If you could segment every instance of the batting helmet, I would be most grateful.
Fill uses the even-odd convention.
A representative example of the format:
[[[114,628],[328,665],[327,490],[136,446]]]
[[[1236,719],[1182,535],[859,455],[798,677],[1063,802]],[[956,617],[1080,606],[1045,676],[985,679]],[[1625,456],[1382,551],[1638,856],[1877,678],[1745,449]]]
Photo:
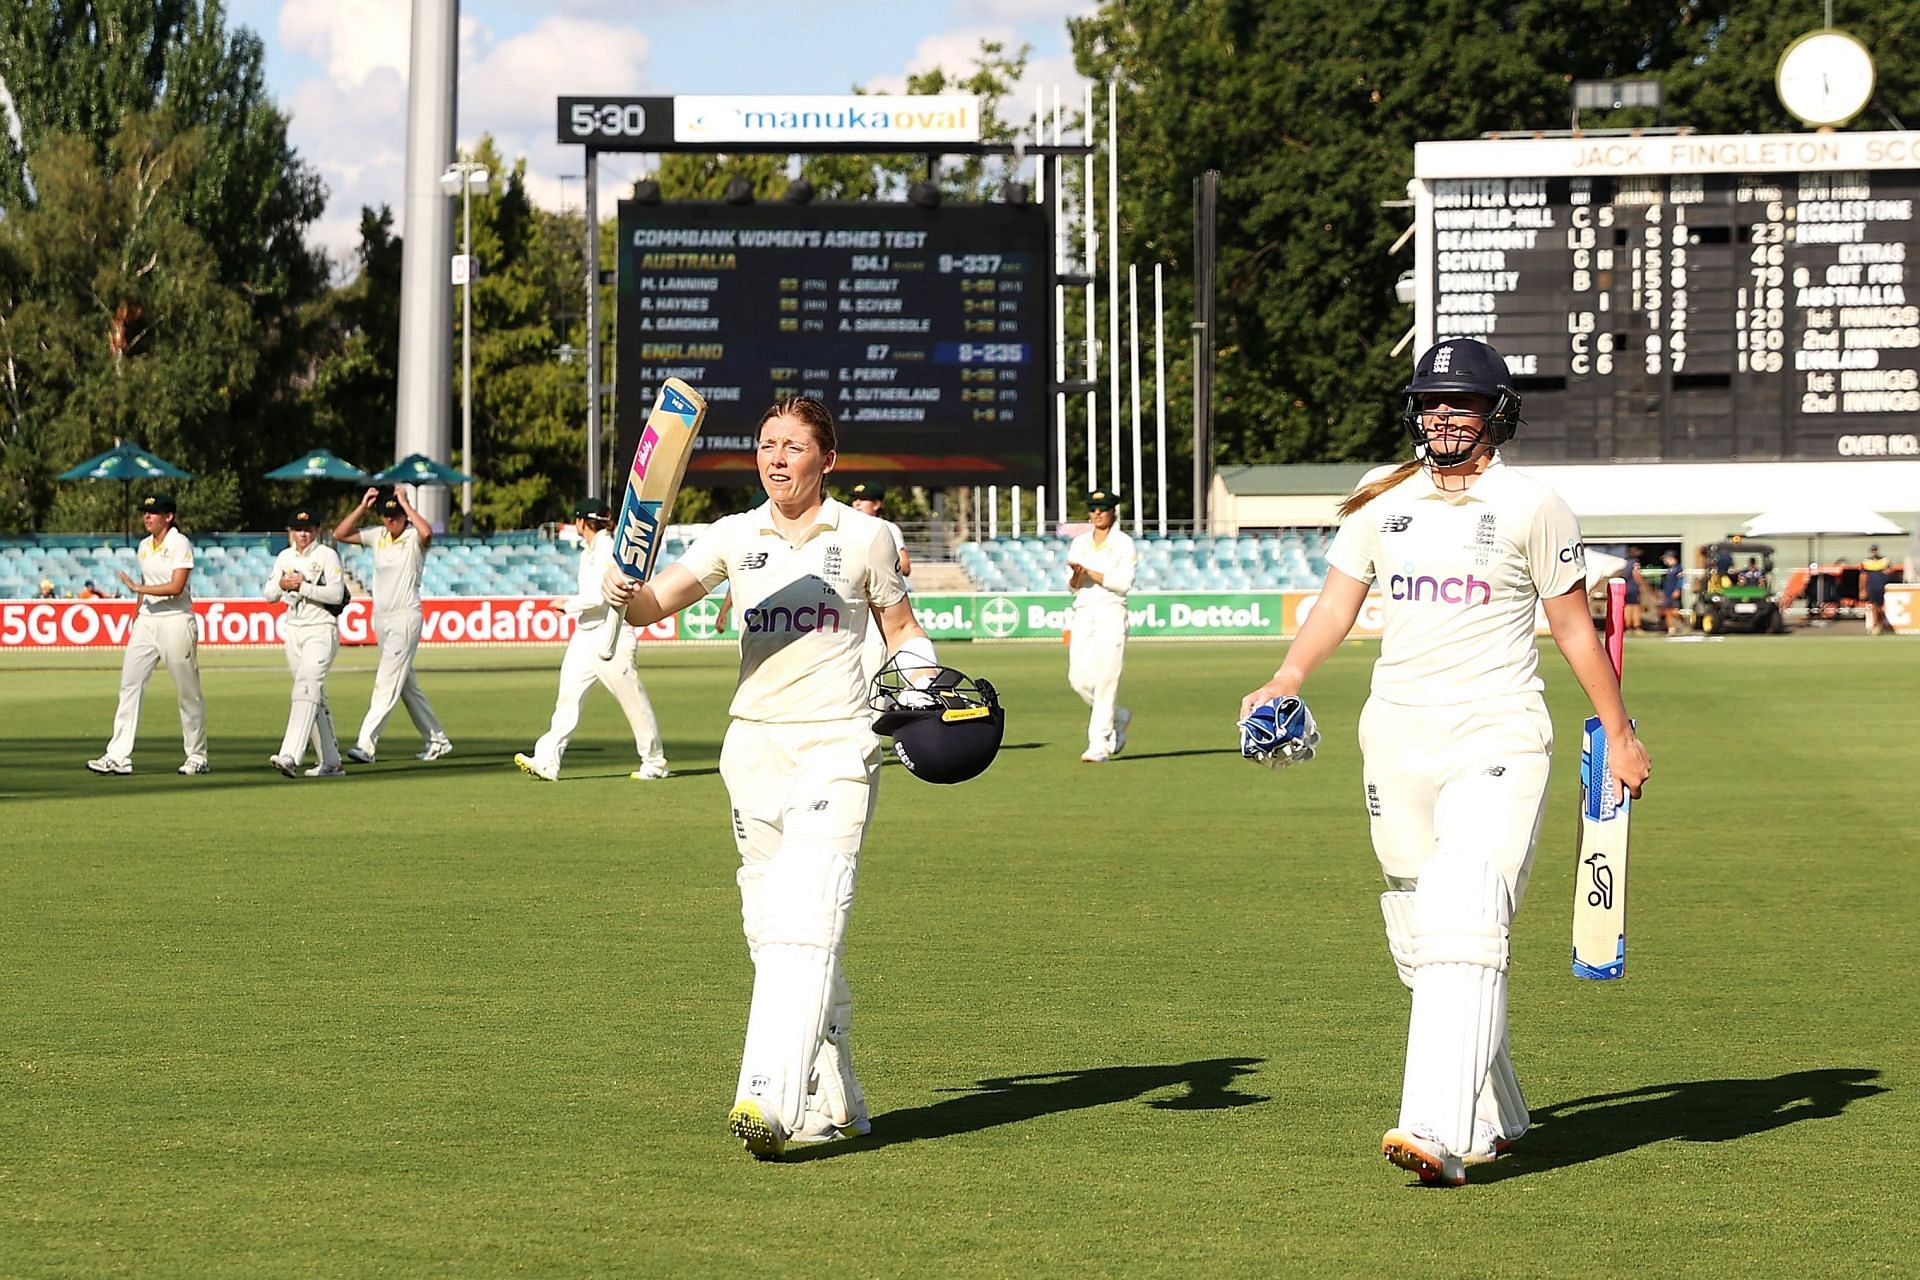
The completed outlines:
[[[1403,389],[1402,425],[1408,433],[1420,457],[1438,466],[1459,466],[1473,456],[1471,447],[1463,453],[1441,455],[1433,451],[1421,421],[1421,397],[1452,392],[1484,397],[1493,405],[1487,416],[1482,440],[1496,448],[1512,439],[1521,423],[1521,400],[1511,381],[1505,361],[1491,345],[1475,340],[1456,337],[1434,345],[1419,359],[1414,378]]]
[[[916,667],[910,681],[892,659],[873,680],[870,706],[880,713],[875,723],[876,732],[892,737],[895,755],[914,776],[930,783],[949,784],[967,781],[981,774],[995,758],[1004,734],[1004,713],[992,684],[947,667],[936,668],[931,679],[925,679],[926,668]]]

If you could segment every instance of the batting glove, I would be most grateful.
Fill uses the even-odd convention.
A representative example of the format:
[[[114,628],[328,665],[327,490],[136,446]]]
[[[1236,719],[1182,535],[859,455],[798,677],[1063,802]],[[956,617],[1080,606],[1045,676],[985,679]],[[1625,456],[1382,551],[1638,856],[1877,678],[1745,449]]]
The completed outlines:
[[[1244,719],[1239,722],[1241,755],[1246,759],[1256,761],[1276,770],[1313,759],[1320,736],[1313,717],[1302,699],[1290,696],[1276,699],[1259,705]]]

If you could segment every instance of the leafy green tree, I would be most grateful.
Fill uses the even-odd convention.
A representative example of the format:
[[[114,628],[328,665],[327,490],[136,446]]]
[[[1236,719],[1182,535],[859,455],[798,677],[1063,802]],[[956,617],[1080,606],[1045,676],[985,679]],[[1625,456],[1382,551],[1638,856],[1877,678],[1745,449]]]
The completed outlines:
[[[6,370],[0,392],[0,521],[17,530],[70,519],[75,509],[57,505],[51,476],[122,438],[132,439],[211,481],[232,472],[235,447],[231,405],[237,390],[250,384],[257,367],[249,309],[240,292],[220,282],[217,255],[185,220],[176,196],[202,160],[202,132],[177,132],[165,115],[134,115],[99,157],[85,139],[55,135],[44,140],[35,158],[36,202],[0,221],[0,358]]]

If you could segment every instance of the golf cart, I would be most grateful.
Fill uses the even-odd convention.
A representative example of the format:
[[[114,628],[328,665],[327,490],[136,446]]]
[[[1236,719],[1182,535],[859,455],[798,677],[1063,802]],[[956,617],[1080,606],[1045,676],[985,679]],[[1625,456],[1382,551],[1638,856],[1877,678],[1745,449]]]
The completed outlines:
[[[1707,568],[1692,611],[1693,624],[1701,631],[1711,634],[1734,632],[1781,634],[1787,631],[1786,621],[1772,589],[1774,547],[1737,537],[1705,547]],[[1753,568],[1746,566],[1746,559],[1756,562]]]

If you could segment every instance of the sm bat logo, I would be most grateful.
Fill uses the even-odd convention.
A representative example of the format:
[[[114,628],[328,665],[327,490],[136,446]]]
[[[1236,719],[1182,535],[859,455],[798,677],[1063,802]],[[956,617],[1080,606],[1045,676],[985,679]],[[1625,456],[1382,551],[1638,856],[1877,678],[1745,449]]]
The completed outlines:
[[[656,501],[642,501],[629,494],[624,504],[615,546],[615,560],[628,576],[644,579],[650,574],[657,547],[660,503]]]

